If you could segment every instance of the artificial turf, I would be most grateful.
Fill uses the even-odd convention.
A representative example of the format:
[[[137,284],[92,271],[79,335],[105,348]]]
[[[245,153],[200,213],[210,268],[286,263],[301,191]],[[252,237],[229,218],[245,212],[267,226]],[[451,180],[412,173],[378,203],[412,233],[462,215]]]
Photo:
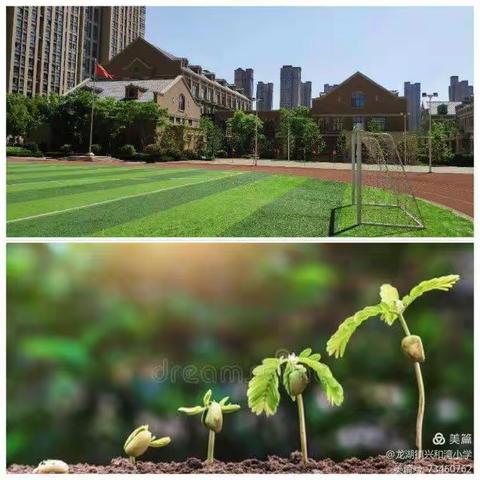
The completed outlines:
[[[323,237],[331,235],[352,236],[472,236],[473,222],[448,210],[422,201],[417,202],[427,228],[421,229],[355,225],[355,212],[350,208],[337,208],[348,204],[351,194],[350,186],[344,183],[311,179],[299,176],[275,175],[257,172],[224,171],[187,168],[159,168],[152,166],[116,166],[44,164],[33,163],[11,163],[7,165],[7,235],[11,237],[139,237],[144,236],[167,237]]]

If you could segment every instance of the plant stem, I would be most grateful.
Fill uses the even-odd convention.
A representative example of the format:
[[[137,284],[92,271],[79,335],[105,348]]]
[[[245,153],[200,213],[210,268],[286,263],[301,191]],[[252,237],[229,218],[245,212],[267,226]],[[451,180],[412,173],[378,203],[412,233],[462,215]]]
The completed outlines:
[[[130,456],[129,459],[132,465],[135,465],[136,463],[136,458],[132,456]]]
[[[301,394],[296,397],[297,405],[298,405],[299,423],[300,436],[301,448],[302,461],[305,465],[308,460],[307,444],[306,429],[305,416],[304,409],[303,398]]]
[[[417,415],[416,428],[416,442],[418,458],[422,458],[423,454],[422,442],[422,438],[423,422],[425,407],[425,392],[421,367],[419,362],[415,362],[414,366],[418,389],[419,395]],[[402,327],[406,335],[411,335],[403,314],[400,314],[399,317]]]
[[[418,388],[419,394],[419,399],[417,415],[416,430],[416,444],[418,451],[418,458],[422,458],[423,454],[422,443],[422,437],[423,421],[425,406],[425,394],[422,374],[421,367],[419,362],[415,362],[414,365]]]
[[[215,433],[213,430],[209,430],[208,448],[207,455],[207,463],[209,463],[213,462],[214,458],[214,453],[215,437]]]
[[[402,313],[401,314],[400,312],[399,317],[401,324],[406,336],[410,336],[411,334],[407,324],[404,317]]]

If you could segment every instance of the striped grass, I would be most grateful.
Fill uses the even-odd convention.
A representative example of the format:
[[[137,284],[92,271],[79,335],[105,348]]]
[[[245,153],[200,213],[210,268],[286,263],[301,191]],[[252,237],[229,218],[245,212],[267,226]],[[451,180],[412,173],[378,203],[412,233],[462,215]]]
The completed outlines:
[[[7,235],[11,237],[212,237],[323,237],[333,234],[344,236],[470,236],[474,233],[472,221],[443,208],[419,200],[419,205],[427,227],[423,230],[403,229],[387,227],[355,226],[353,211],[344,209],[335,216],[336,208],[347,203],[351,195],[350,185],[343,183],[310,179],[306,177],[250,172],[210,170],[189,168],[164,168],[136,165],[125,166],[40,164],[40,163],[7,164]]]

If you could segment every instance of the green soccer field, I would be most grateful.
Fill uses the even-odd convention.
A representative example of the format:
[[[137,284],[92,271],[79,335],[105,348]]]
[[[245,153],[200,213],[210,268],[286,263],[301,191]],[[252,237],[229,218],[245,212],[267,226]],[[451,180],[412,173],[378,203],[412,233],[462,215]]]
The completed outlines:
[[[32,163],[7,163],[7,235],[11,237],[321,237],[332,235],[357,236],[472,236],[473,222],[446,209],[419,200],[419,206],[426,226],[423,230],[372,226],[355,226],[355,217],[351,208],[337,209],[348,202],[352,194],[348,184],[299,177],[264,173],[183,168],[159,168],[152,166],[125,166],[44,164]]]

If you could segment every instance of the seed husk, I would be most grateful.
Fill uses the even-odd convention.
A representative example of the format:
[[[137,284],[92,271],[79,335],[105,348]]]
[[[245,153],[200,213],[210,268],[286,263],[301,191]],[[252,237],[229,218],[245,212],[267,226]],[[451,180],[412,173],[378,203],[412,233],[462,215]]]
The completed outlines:
[[[410,335],[403,338],[401,344],[402,350],[407,357],[414,362],[423,363],[425,360],[425,354],[421,338],[416,335]]]
[[[33,473],[40,474],[64,474],[69,473],[69,466],[64,461],[55,459],[47,459],[40,462],[38,466],[34,469]]]

